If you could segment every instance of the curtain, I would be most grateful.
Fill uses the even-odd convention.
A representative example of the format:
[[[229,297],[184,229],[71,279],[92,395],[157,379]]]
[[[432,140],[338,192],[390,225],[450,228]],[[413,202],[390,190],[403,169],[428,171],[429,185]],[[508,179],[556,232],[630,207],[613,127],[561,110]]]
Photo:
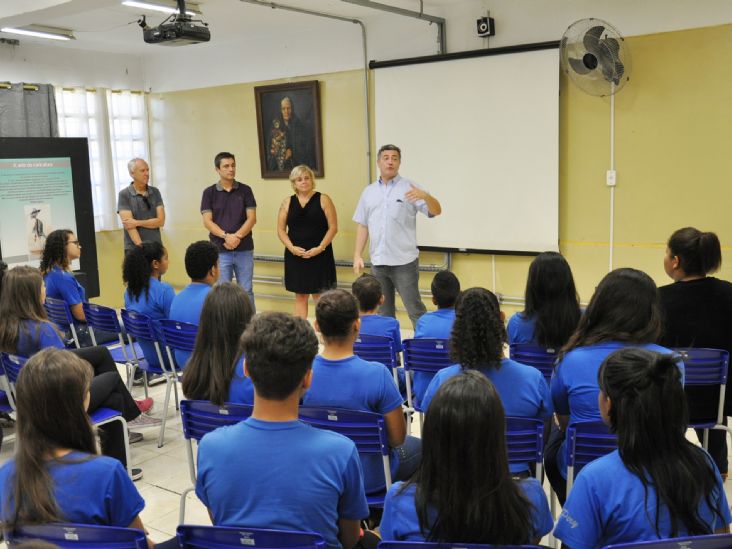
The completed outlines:
[[[11,84],[9,88],[0,87],[0,137],[58,137],[58,123],[54,90],[53,86],[46,84],[31,85],[25,86],[21,83]]]

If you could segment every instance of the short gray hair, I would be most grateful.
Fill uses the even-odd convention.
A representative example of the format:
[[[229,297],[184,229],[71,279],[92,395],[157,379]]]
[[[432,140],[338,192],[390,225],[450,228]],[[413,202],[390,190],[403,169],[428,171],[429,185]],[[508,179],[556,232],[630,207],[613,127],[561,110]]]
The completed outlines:
[[[135,157],[130,160],[127,164],[129,174],[132,175],[133,172],[135,167],[135,164],[139,161],[145,162],[145,160],[141,158]]]

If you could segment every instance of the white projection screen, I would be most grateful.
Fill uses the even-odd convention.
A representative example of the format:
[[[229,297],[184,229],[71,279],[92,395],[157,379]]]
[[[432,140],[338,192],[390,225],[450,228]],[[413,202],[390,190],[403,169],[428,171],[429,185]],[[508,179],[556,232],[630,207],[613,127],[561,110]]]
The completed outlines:
[[[377,148],[386,143],[397,144],[402,150],[401,175],[418,183],[441,201],[443,214],[433,219],[418,215],[418,245],[423,249],[524,254],[558,250],[558,173],[559,75],[558,50],[555,44],[531,51],[518,51],[503,47],[503,53],[466,58],[402,64],[398,61],[372,64],[375,83],[375,140]]]

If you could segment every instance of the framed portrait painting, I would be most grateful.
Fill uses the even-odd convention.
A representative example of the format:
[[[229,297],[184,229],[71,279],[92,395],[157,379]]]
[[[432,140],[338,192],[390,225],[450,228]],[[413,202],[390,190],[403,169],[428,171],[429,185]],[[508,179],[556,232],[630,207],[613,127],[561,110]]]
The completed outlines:
[[[308,165],[318,178],[324,175],[320,118],[320,105],[318,80],[254,87],[259,145],[261,173],[263,178],[288,178],[293,167],[303,164]]]

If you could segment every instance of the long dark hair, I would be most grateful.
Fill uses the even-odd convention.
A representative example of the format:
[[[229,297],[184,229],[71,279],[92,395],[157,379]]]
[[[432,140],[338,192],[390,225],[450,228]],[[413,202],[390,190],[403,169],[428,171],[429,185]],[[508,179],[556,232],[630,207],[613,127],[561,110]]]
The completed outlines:
[[[712,528],[700,517],[699,510],[702,499],[720,520],[719,524],[724,524],[724,519],[712,496],[717,486],[711,459],[708,455],[685,438],[688,422],[688,410],[677,360],[672,356],[639,349],[628,348],[615,351],[606,358],[598,373],[598,381],[601,391],[610,399],[609,422],[611,430],[617,434],[620,457],[627,468],[640,479],[644,487],[645,503],[644,508],[648,509],[648,489],[651,485],[657,493],[655,516],[655,529],[658,537],[677,537],[683,529],[690,535],[712,534]],[[671,524],[671,534],[659,530],[660,503],[667,505]]]
[[[463,369],[474,369],[490,367],[499,368],[503,353],[503,346],[507,339],[504,325],[500,317],[500,309],[497,297],[491,292],[481,287],[473,287],[468,289],[461,293],[457,300],[455,308],[456,316],[451,333],[450,346],[450,356],[452,360],[460,364]]]
[[[569,264],[561,254],[554,252],[545,252],[538,255],[532,262],[529,269],[525,293],[525,308],[522,314],[526,317],[535,317],[535,337],[538,344],[544,347],[558,349],[564,345],[576,328],[581,315],[578,296]]]
[[[668,247],[672,255],[679,257],[679,265],[686,275],[695,275],[702,276],[716,271],[721,267],[722,259],[720,242],[716,234],[712,232],[704,232],[692,227],[687,227],[675,231],[668,240]]]
[[[73,232],[67,229],[59,229],[53,231],[47,236],[41,259],[40,268],[42,274],[45,275],[52,269],[57,266],[64,270],[68,268],[69,262],[66,252],[66,246],[68,242],[68,238]]]
[[[577,329],[562,350],[562,355],[576,347],[587,346],[608,341],[614,341],[637,344],[651,343],[657,341],[661,328],[661,318],[658,291],[654,281],[644,272],[630,268],[621,268],[608,273],[601,281],[597,287],[584,314],[580,319]]]
[[[184,370],[182,388],[187,399],[208,400],[219,406],[228,400],[230,384],[235,372],[236,365],[240,355],[239,342],[241,336],[254,314],[253,308],[245,291],[237,284],[226,282],[213,287],[205,300],[201,314],[194,350]]]
[[[90,364],[68,351],[49,347],[30,358],[21,370],[16,385],[17,421],[17,438],[14,475],[12,479],[12,503],[6,509],[15,508],[5,528],[13,528],[20,524],[55,522],[63,519],[53,494],[53,482],[46,466],[57,449],[70,449],[96,455],[96,445],[91,423],[84,407],[84,400],[89,390],[93,374]],[[7,504],[11,495],[7,492],[3,496]]]
[[[17,266],[7,272],[4,278],[5,291],[0,296],[0,351],[11,353],[17,353],[17,348],[20,337],[20,333],[29,329],[23,321],[28,320],[37,322],[36,334],[29,334],[34,341],[40,341],[40,323],[47,322],[47,314],[41,302],[41,291],[43,280],[38,269],[27,266]]]
[[[144,290],[146,300],[149,296],[150,278],[153,272],[152,261],[161,261],[166,253],[164,246],[160,242],[154,241],[145,241],[140,246],[136,246],[126,253],[123,263],[123,280],[126,284],[130,297],[135,300],[139,300]]]
[[[531,504],[510,476],[505,438],[505,417],[500,397],[492,383],[481,372],[467,371],[448,380],[439,388],[427,411],[422,438],[422,456],[419,468],[405,486],[416,484],[415,501],[420,528],[428,541],[518,545],[530,542],[536,536],[532,531]],[[436,508],[437,516],[433,523],[429,520]]]

